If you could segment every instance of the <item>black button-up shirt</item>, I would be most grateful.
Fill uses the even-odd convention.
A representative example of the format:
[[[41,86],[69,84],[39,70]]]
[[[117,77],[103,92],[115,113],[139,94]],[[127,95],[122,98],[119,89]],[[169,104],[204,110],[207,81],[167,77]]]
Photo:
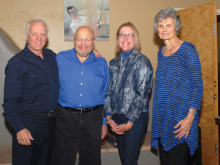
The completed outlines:
[[[33,112],[38,112],[43,113],[53,111],[56,109],[59,93],[59,85],[58,70],[56,60],[56,54],[52,51],[48,49],[43,49],[43,59],[36,55],[28,49],[26,44],[24,49],[20,52],[11,58],[8,63],[5,70],[5,77],[4,100],[3,106],[4,110],[4,115],[15,131],[17,132],[25,128],[25,127],[21,120],[22,112],[26,111]]]

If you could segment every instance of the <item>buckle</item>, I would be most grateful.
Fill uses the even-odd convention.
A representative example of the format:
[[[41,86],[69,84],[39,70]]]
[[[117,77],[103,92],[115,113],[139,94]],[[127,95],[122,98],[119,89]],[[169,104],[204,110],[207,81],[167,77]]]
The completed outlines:
[[[52,117],[51,118],[56,116],[57,112],[49,112],[48,115],[48,117]]]

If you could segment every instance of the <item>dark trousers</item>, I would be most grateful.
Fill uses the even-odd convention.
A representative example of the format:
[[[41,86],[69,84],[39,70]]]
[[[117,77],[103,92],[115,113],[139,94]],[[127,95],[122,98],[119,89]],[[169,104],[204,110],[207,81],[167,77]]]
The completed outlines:
[[[12,164],[15,165],[49,165],[51,160],[51,153],[52,155],[51,148],[52,142],[54,142],[55,124],[55,118],[45,118],[26,115],[22,115],[22,120],[27,129],[31,132],[31,134],[34,139],[31,145],[29,146],[25,146],[21,145],[17,142],[17,138],[15,133],[13,133],[12,152]]]
[[[101,165],[101,139],[102,117],[102,113],[103,109],[100,105],[100,108],[95,111],[84,113],[75,112],[66,110],[60,107],[61,111],[57,116],[56,125],[57,123],[56,134],[56,159],[57,157],[56,165],[74,165],[76,159],[77,151],[79,151],[79,165]]]
[[[126,134],[120,135],[116,135],[116,140],[122,165],[137,165],[138,157],[140,152],[140,148],[143,140],[146,129],[147,120],[148,114],[148,112],[143,112],[140,116],[138,120],[134,124],[131,130],[130,130],[124,133]],[[124,115],[119,114],[117,115],[113,115],[113,120],[119,125],[125,123],[127,123],[128,119],[124,117],[126,116]]]
[[[192,163],[192,161],[189,152],[189,148],[186,142],[179,144],[173,148],[168,151],[164,151],[163,148],[163,147],[159,140],[159,149],[160,159],[161,165],[191,165]]]

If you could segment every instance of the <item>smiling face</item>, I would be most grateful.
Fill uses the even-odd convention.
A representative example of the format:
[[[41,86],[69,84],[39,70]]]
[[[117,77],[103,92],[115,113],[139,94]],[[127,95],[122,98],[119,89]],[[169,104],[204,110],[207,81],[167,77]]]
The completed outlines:
[[[34,22],[30,24],[28,34],[27,33],[26,38],[28,45],[29,50],[33,52],[33,53],[37,55],[42,54],[42,50],[46,43],[47,39],[46,29],[44,25],[40,22]]]
[[[165,40],[169,40],[177,36],[175,23],[173,19],[174,18],[169,17],[167,18],[162,20],[158,22],[158,35],[161,39]]]
[[[117,39],[119,47],[125,52],[128,52],[129,51],[134,47],[135,43],[135,37],[133,36],[134,37],[129,37],[129,35],[134,35],[132,28],[127,26],[128,27],[124,26],[126,27],[122,27],[120,30],[119,35]],[[120,36],[121,34],[121,38]]]
[[[80,27],[76,32],[74,39],[74,45],[77,55],[81,56],[82,57],[87,57],[91,54],[90,53],[94,48],[95,44],[95,40],[93,32],[91,28],[87,27]]]

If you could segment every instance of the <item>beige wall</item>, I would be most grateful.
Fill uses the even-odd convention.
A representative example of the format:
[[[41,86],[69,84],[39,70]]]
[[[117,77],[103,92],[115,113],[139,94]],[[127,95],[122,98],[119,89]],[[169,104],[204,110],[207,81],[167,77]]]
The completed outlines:
[[[142,53],[148,56],[152,63],[155,70],[157,65],[157,53],[159,46],[155,42],[155,35],[153,31],[153,20],[156,13],[161,9],[165,7],[181,8],[185,8],[207,3],[210,2],[216,2],[217,8],[220,9],[220,0],[149,0],[109,0],[110,16],[110,41],[97,41],[96,47],[108,61],[115,57],[115,49],[116,39],[115,34],[118,27],[123,23],[129,21],[133,22],[139,30],[142,47]],[[45,20],[50,28],[48,47],[57,53],[61,50],[69,49],[73,47],[73,42],[64,42],[63,7],[63,0],[1,0],[0,7],[0,26],[14,41],[21,50],[25,44],[25,34],[24,30],[27,21],[31,19],[38,18]],[[0,145],[11,145],[11,138],[4,124],[3,116],[1,114],[0,119]],[[0,107],[0,111],[2,112],[2,107]],[[0,95],[4,95],[1,92]],[[1,99],[0,103],[2,103]]]
[[[162,8],[166,7],[181,8],[185,8],[202,4],[210,2],[216,2],[217,8],[220,8],[220,0],[152,0],[109,0],[110,16],[110,41],[98,41],[96,45],[97,48],[103,55],[108,61],[115,56],[114,49],[115,51],[115,35],[116,31],[120,24],[129,21],[133,22],[137,27],[139,31],[141,39],[142,48],[142,52],[149,57],[152,63],[154,68],[156,69],[157,61],[156,55],[159,47],[154,43],[155,36],[152,28],[154,15]],[[46,21],[50,29],[49,34],[49,40],[48,47],[53,50],[57,53],[61,50],[69,49],[73,47],[73,43],[70,41],[66,42],[64,41],[63,12],[63,0],[39,0],[35,1],[25,0],[1,0],[0,11],[0,24],[1,28],[7,32],[9,36],[11,36],[15,42],[20,48],[24,48],[25,40],[24,30],[27,21],[34,18],[40,18]]]

